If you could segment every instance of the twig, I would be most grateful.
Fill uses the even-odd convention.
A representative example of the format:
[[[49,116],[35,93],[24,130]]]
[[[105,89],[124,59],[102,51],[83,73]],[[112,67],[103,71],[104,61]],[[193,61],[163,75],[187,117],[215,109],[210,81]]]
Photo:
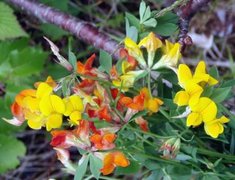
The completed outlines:
[[[36,2],[32,2],[29,0],[6,0],[10,3],[16,7],[20,8],[30,14],[38,18],[42,21],[54,24],[76,36],[78,38],[89,44],[90,44],[99,49],[102,49],[113,55],[116,58],[120,57],[119,56],[119,52],[118,43],[110,38],[107,34],[101,32],[94,26],[92,24],[85,21],[82,21],[72,16],[55,9],[42,4]]]
[[[184,50],[185,46],[187,46],[192,44],[192,39],[188,35],[189,23],[191,19],[202,7],[207,5],[210,1],[211,0],[190,0],[187,4],[176,11],[178,16],[179,16],[179,28],[180,30],[178,38],[179,38],[178,40],[182,45],[182,50]]]

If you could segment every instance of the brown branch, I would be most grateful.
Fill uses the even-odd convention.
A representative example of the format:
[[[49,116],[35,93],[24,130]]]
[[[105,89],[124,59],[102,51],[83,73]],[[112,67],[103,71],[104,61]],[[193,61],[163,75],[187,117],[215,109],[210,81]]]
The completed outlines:
[[[32,2],[29,0],[7,0],[8,2],[17,7],[38,18],[43,21],[56,25],[65,30],[69,32],[85,42],[92,45],[98,49],[102,49],[113,55],[115,59],[119,59],[119,52],[120,48],[117,42],[109,38],[107,34],[98,31],[98,29],[90,23],[80,20],[72,16],[55,9],[42,4],[36,2]],[[188,31],[189,22],[192,17],[201,7],[206,5],[210,0],[190,0],[186,5],[177,10],[177,14],[179,17],[179,24],[180,30],[179,37],[179,41],[183,46],[183,50],[185,46],[193,44],[191,38],[187,35]]]
[[[188,35],[189,23],[191,19],[202,7],[207,5],[210,1],[211,0],[190,0],[186,5],[177,10],[177,14],[179,17],[179,28],[180,30],[178,38],[179,38],[178,40],[182,45],[182,50],[186,47],[184,46],[190,45],[193,43],[191,38]]]
[[[76,37],[93,46],[99,49],[102,49],[113,55],[116,58],[120,57],[119,56],[119,52],[118,43],[115,41],[109,38],[110,37],[106,34],[98,31],[98,29],[90,23],[83,21],[80,20],[72,16],[55,9],[42,4],[35,2],[30,1],[32,0],[6,0],[10,3],[16,7],[20,8],[24,11],[25,11],[29,14],[34,16],[43,21],[46,22],[56,25],[65,30],[76,36]]]

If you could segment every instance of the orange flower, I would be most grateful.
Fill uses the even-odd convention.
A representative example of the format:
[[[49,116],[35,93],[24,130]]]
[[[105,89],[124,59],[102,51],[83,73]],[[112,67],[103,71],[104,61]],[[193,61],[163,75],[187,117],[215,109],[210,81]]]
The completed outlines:
[[[98,115],[99,119],[103,119],[107,121],[108,122],[110,122],[112,119],[112,117],[109,112],[108,106],[106,106],[102,107],[98,112]]]
[[[138,124],[140,128],[144,131],[148,131],[149,130],[148,126],[148,122],[141,117],[139,117],[135,119],[136,124]]]
[[[79,61],[77,63],[77,73],[91,76],[95,76],[96,75],[92,72],[93,68],[92,65],[96,57],[95,53],[94,55],[93,53],[87,60],[84,64]]]
[[[116,166],[123,167],[127,167],[130,163],[129,161],[122,152],[116,151],[115,152],[111,152],[107,154],[104,158],[103,163],[104,164],[102,169],[100,171],[104,174],[102,175],[107,175],[112,173],[114,170]]]
[[[127,107],[132,109],[135,110],[140,111],[144,110],[144,96],[141,92],[140,94],[136,96],[132,99],[129,97],[123,97],[120,99],[120,103]]]
[[[53,130],[55,131],[51,131],[52,137],[52,141],[51,139],[50,145],[54,147],[68,148],[73,144],[68,143],[68,136],[72,136],[72,132],[64,130]]]
[[[26,96],[35,97],[36,97],[36,90],[32,89],[27,89],[20,92],[20,93],[16,95],[15,100],[11,106],[11,111],[14,116],[15,117],[20,121],[24,121],[24,115],[23,104],[23,100]]]
[[[129,55],[127,50],[123,48],[120,50],[120,56],[123,60],[124,58],[128,60],[127,61],[130,65],[130,69],[128,70],[132,70],[135,69],[138,64],[138,63],[135,59],[135,58]]]
[[[122,105],[123,105],[134,110],[141,111],[145,109],[149,110],[151,112],[157,112],[159,109],[160,105],[164,104],[163,103],[160,99],[156,98],[154,98],[150,97],[149,90],[147,88],[143,88],[142,90],[141,88],[140,94],[136,96],[132,99],[129,97],[121,97],[120,101]]]
[[[106,150],[111,149],[115,147],[115,144],[113,143],[116,138],[116,135],[112,133],[107,133],[103,135],[97,134],[92,134],[94,135],[90,136],[90,140],[94,145],[95,148],[99,150]]]
[[[147,108],[150,112],[154,112],[154,113],[158,112],[160,105],[164,104],[163,103],[160,99],[156,98],[154,98],[150,97],[150,94],[148,88],[145,87],[141,89],[140,93],[144,94],[144,98],[145,100],[144,105],[146,110]]]

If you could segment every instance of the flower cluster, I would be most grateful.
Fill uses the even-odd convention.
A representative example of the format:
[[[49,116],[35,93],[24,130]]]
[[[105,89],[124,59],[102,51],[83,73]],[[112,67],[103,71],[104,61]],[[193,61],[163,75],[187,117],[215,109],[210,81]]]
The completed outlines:
[[[178,83],[183,90],[176,93],[173,101],[179,106],[186,106],[187,121],[186,125],[196,127],[203,123],[206,133],[216,139],[224,130],[223,124],[229,121],[225,116],[218,118],[217,105],[211,98],[203,96],[204,88],[215,85],[219,82],[207,73],[205,64],[202,60],[197,66],[194,74],[192,74],[188,66],[184,64],[180,64],[177,68],[178,61],[181,56],[179,43],[172,43],[167,40],[163,42],[152,33],[149,34],[137,43],[127,37],[124,41],[125,49],[121,49],[120,54],[121,60],[107,71],[107,66],[99,68],[94,65],[95,54],[92,55],[84,62],[77,61],[73,66],[63,57],[59,54],[58,49],[53,43],[48,40],[54,53],[58,58],[63,60],[62,66],[73,72],[68,76],[63,78],[59,81],[55,81],[49,76],[45,82],[41,82],[35,83],[35,89],[29,89],[21,91],[16,97],[11,109],[14,116],[13,120],[6,120],[10,123],[18,126],[27,121],[29,127],[33,129],[40,129],[43,127],[52,134],[51,146],[56,150],[58,158],[71,173],[75,173],[76,169],[70,158],[70,149],[74,147],[79,150],[82,157],[79,162],[78,167],[85,163],[88,157],[94,157],[102,161],[102,167],[95,165],[100,173],[107,175],[112,173],[116,167],[128,167],[132,160],[136,160],[129,151],[129,147],[133,142],[137,142],[140,147],[134,147],[139,151],[147,150],[144,143],[154,146],[158,145],[148,141],[162,136],[158,136],[151,131],[159,117],[164,119],[160,120],[167,125],[162,126],[163,128],[171,126],[166,121],[172,118],[167,112],[168,108],[163,96],[159,97],[158,94],[156,78],[161,78],[161,70],[167,68],[176,78],[175,73],[178,75]],[[175,159],[180,151],[181,141],[182,135],[176,133],[173,136],[170,131],[169,139],[156,150],[156,146],[153,151],[162,158],[169,159]],[[122,134],[124,132],[133,134],[129,137]],[[131,132],[125,129],[128,127],[133,130],[138,132]],[[163,157],[157,153],[163,151]],[[141,138],[142,143],[138,142],[137,138]],[[162,115],[158,116],[159,110]],[[164,135],[168,133],[160,132]],[[162,82],[167,80],[160,79]],[[167,120],[163,118],[167,116]],[[102,70],[105,69],[106,73]]]
[[[184,64],[180,64],[178,70],[178,76],[179,84],[184,90],[179,91],[175,96],[174,101],[178,106],[188,106],[191,112],[188,114],[187,121],[186,125],[196,127],[204,123],[204,127],[206,134],[207,134],[214,138],[217,138],[219,134],[223,133],[224,129],[223,124],[230,121],[224,116],[217,119],[217,107],[215,102],[209,98],[202,96],[203,91],[206,86],[211,86],[215,85],[219,82],[211,76],[206,72],[206,66],[204,61],[200,61],[197,66],[193,76],[188,66]]]

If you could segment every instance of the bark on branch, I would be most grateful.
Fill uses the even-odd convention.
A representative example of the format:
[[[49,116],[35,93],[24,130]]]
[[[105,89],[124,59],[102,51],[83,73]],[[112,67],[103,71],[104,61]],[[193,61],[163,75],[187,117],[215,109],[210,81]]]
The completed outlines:
[[[90,23],[80,20],[72,16],[55,9],[39,3],[28,0],[6,0],[10,3],[16,7],[20,8],[25,11],[29,14],[34,16],[45,22],[47,22],[58,26],[74,35],[78,38],[82,40],[86,43],[90,44],[99,49],[102,49],[113,55],[115,59],[118,59],[120,47],[119,47],[117,42],[109,38],[110,37],[106,34],[98,31],[98,29]],[[186,5],[177,10],[177,13],[180,18],[179,24],[180,28],[179,41],[183,46],[187,45],[192,44],[191,39],[187,34],[188,30],[189,22],[192,16],[203,6],[207,4],[211,0],[190,0]]]
[[[109,38],[110,37],[106,34],[98,31],[98,29],[90,23],[83,21],[80,20],[72,16],[55,9],[42,4],[41,3],[33,2],[29,0],[6,0],[10,3],[16,7],[17,7],[23,10],[21,11],[25,11],[29,14],[32,15],[45,22],[50,23],[56,25],[65,30],[76,36],[76,37],[93,46],[99,49],[102,49],[113,55],[115,58],[119,58],[119,54],[118,43],[117,42]]]

